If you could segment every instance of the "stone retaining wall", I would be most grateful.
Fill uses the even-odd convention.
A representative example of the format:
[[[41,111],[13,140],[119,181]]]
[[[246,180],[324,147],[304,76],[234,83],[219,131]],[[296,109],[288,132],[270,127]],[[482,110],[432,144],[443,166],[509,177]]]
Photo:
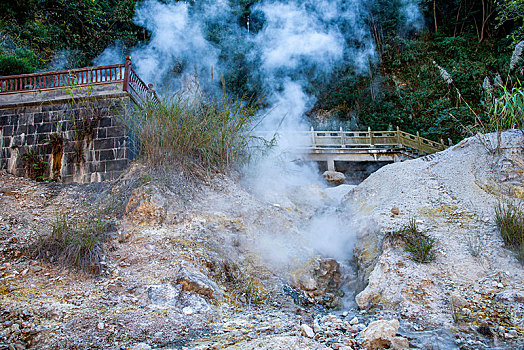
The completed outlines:
[[[127,96],[119,96],[99,97],[50,101],[44,103],[9,106],[0,106],[0,168],[18,176],[27,176],[40,180],[53,179],[63,182],[76,182],[85,183],[116,179],[127,166],[133,155],[130,149],[128,133],[122,121],[123,114],[131,100]]]

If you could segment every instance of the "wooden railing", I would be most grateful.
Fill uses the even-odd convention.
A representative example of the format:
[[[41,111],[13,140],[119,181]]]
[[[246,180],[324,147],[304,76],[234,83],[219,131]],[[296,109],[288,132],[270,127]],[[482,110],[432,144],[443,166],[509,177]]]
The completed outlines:
[[[142,81],[131,67],[131,60],[127,55],[125,63],[110,65],[58,71],[41,73],[9,76],[0,77],[0,94],[16,93],[80,87],[112,83],[123,83],[122,91],[129,92],[137,102],[143,102],[151,99],[158,104],[158,98],[151,85],[147,85]]]
[[[331,149],[349,149],[394,149],[405,148],[417,151],[417,153],[428,154],[435,153],[443,150],[447,147],[443,141],[437,142],[419,136],[419,134],[415,135],[401,131],[398,128],[394,131],[358,131],[318,131],[312,130],[309,132],[303,132],[298,135],[302,138],[300,142],[303,146],[314,150]]]

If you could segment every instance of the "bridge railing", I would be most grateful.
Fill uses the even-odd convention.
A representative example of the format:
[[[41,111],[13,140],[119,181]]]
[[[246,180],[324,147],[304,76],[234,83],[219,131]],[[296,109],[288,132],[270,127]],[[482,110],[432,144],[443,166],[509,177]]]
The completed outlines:
[[[31,74],[8,76],[0,77],[0,94],[43,90],[61,88],[118,82],[123,81],[125,73],[125,64],[111,65],[59,71]]]
[[[153,84],[146,85],[143,81],[133,69],[129,66],[128,75],[127,74],[128,79],[127,82],[124,82],[124,90],[129,92],[136,100],[141,101],[150,101],[156,105],[160,104],[160,101],[156,93],[153,89]]]
[[[123,83],[122,90],[131,94],[137,102],[141,102],[151,99],[157,104],[159,100],[151,85],[146,85],[131,67],[131,60],[127,55],[125,63],[101,66],[41,73],[17,75],[0,77],[0,94],[43,91],[54,89],[63,89],[104,84]]]
[[[430,154],[444,150],[446,146],[443,141],[437,142],[421,137],[418,133],[415,135],[398,130],[394,131],[372,131],[368,129],[368,131],[318,131],[312,130],[303,134],[302,140],[306,140],[306,134],[309,134],[309,146],[313,149],[323,149],[330,148],[345,149],[400,148],[408,148],[424,154]]]

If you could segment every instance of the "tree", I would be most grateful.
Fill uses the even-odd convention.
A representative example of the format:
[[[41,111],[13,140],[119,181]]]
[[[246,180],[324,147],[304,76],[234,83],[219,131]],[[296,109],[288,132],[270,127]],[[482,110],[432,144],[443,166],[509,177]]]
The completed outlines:
[[[521,41],[524,40],[524,0],[495,0],[498,8],[498,15],[497,19],[499,23],[499,26],[510,23],[512,29],[509,35],[513,41],[513,46],[514,46]]]

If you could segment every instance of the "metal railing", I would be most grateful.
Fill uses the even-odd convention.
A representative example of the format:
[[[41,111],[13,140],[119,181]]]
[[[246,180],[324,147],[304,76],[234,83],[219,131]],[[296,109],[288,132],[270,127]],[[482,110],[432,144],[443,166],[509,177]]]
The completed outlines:
[[[150,101],[156,105],[159,105],[160,101],[156,93],[153,88],[153,84],[146,85],[143,81],[133,69],[129,67],[129,73],[127,83],[128,84],[124,83],[124,90],[130,93],[136,100],[143,101]]]
[[[158,97],[152,87],[152,84],[146,85],[131,67],[131,59],[127,55],[125,63],[118,64],[59,71],[30,74],[7,76],[0,77],[0,94],[31,92],[42,91],[54,89],[61,89],[95,85],[117,83],[123,82],[122,90],[131,94],[137,102],[143,102],[151,99],[157,103],[159,102]]]

